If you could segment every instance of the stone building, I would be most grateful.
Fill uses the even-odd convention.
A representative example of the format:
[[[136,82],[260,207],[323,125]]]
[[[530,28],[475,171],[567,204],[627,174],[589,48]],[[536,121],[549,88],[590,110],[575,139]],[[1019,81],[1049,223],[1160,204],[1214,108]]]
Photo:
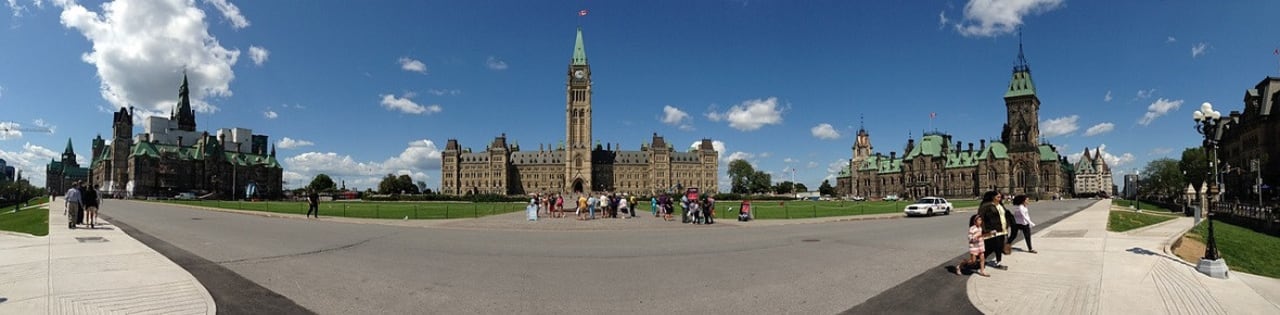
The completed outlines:
[[[214,136],[205,131],[197,132],[194,110],[190,107],[187,79],[185,75],[179,90],[179,100],[171,117],[146,117],[143,133],[133,136],[134,116],[132,110],[122,108],[114,114],[111,139],[104,139],[99,135],[93,140],[90,182],[107,196],[124,197],[141,197],[148,196],[171,197],[179,193],[190,192],[221,199],[260,198],[278,198],[282,192],[282,169],[275,157],[275,149],[269,147],[268,136],[254,135],[251,130],[243,128],[218,129]]]
[[[649,194],[681,188],[697,187],[704,191],[718,191],[718,155],[710,139],[703,139],[687,150],[682,150],[655,133],[648,143],[642,144],[638,151],[627,151],[614,144],[602,145],[592,137],[593,104],[592,71],[585,54],[581,27],[576,34],[574,50],[567,72],[565,121],[566,131],[565,140],[556,146],[541,146],[536,150],[522,150],[518,144],[508,143],[505,134],[495,138],[481,153],[462,148],[456,139],[448,140],[442,155],[441,193],[454,195],[477,194],[499,194],[514,195],[538,193],[588,192],[620,192],[636,194]]]
[[[1114,186],[1112,173],[1099,148],[1095,150],[1092,155],[1086,147],[1081,157],[1074,165],[1074,191],[1076,196],[1095,196],[1103,194],[1111,194]]]
[[[1222,162],[1222,181],[1224,185],[1224,200],[1235,200],[1257,202],[1260,193],[1255,189],[1259,180],[1264,186],[1273,188],[1260,191],[1264,200],[1271,200],[1277,196],[1275,188],[1280,182],[1280,124],[1274,116],[1274,110],[1280,102],[1280,77],[1269,77],[1260,81],[1254,88],[1247,89],[1243,98],[1244,108],[1243,112],[1232,111],[1231,115],[1239,117],[1239,122],[1224,131],[1220,141],[1219,158]],[[1255,160],[1258,161],[1256,169],[1253,164]]]
[[[888,155],[873,151],[869,134],[862,128],[857,134],[850,163],[837,175],[837,190],[840,194],[876,199],[891,195],[907,198],[934,196],[968,198],[979,196],[983,191],[995,190],[1013,194],[1026,194],[1043,198],[1070,194],[1072,167],[1053,145],[1039,142],[1038,113],[1041,104],[1031,77],[1031,72],[1020,47],[1017,64],[1013,69],[1012,78],[1004,95],[1007,117],[999,141],[980,140],[977,149],[971,141],[966,146],[960,141],[953,141],[952,136],[941,132],[926,132],[918,141],[909,138],[901,153],[892,150]]]
[[[88,168],[81,167],[76,160],[77,156],[74,151],[71,139],[68,139],[67,144],[59,160],[51,160],[46,167],[46,188],[49,193],[60,196],[70,189],[71,184],[77,181],[87,181],[89,172]]]

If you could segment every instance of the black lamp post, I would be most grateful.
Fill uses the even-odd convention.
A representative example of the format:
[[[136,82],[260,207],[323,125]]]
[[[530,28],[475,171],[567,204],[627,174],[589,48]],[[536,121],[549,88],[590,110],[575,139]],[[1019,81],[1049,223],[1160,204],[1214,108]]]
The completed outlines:
[[[1218,168],[1217,153],[1220,140],[1225,129],[1238,122],[1239,115],[1235,113],[1224,118],[1219,111],[1213,110],[1212,105],[1207,102],[1202,104],[1200,110],[1193,113],[1197,132],[1204,136],[1203,146],[1209,156],[1207,160],[1209,164],[1213,181],[1210,185],[1206,197],[1213,198],[1206,209],[1206,218],[1208,222],[1208,234],[1205,255],[1196,268],[1201,272],[1213,277],[1226,278],[1226,263],[1219,257],[1214,234],[1213,215],[1212,209],[1216,207],[1219,202],[1220,171]]]

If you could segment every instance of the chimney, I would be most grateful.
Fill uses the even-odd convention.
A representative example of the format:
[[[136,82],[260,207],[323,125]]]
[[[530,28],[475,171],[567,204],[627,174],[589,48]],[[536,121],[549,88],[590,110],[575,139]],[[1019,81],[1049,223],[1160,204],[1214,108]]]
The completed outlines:
[[[985,150],[986,142],[986,140],[985,139],[981,139],[980,142],[980,146],[979,150]]]
[[[892,160],[896,159],[896,151],[891,151],[890,159]]]
[[[973,152],[974,146],[975,145],[971,142],[969,142],[968,145],[968,150],[969,152]]]

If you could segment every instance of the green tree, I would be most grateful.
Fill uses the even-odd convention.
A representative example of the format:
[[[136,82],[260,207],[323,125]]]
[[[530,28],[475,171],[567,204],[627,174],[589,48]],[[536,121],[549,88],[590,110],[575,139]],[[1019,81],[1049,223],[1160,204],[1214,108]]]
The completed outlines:
[[[794,188],[795,192],[808,192],[808,190],[806,186],[802,183],[795,183],[795,187]]]
[[[315,176],[307,188],[312,189],[319,191],[329,192],[336,189],[336,185],[334,181],[327,175],[322,173]]]
[[[745,194],[750,193],[751,176],[756,172],[753,167],[745,160],[738,159],[730,162],[728,168],[728,174],[730,178],[731,187],[731,192],[737,194]]]
[[[773,186],[773,192],[777,194],[784,194],[793,193],[795,190],[795,184],[790,181],[783,181]]]
[[[834,187],[830,185],[829,180],[824,179],[819,188],[819,190],[820,194],[826,196],[833,195],[834,193]]]
[[[1186,182],[1193,184],[1198,190],[1201,184],[1208,181],[1210,170],[1207,161],[1207,157],[1202,147],[1192,147],[1185,149],[1182,153],[1181,159],[1179,162],[1179,168],[1185,175]],[[1186,184],[1181,184],[1183,191],[1185,191]]]
[[[762,194],[770,192],[771,185],[769,184],[772,182],[770,174],[765,173],[761,171],[755,171],[750,177],[750,184],[749,188],[751,193]]]
[[[1186,182],[1179,165],[1179,161],[1169,158],[1162,158],[1151,161],[1144,167],[1140,181],[1140,187],[1139,194],[1145,198],[1160,199],[1174,198],[1181,195],[1185,188]]]

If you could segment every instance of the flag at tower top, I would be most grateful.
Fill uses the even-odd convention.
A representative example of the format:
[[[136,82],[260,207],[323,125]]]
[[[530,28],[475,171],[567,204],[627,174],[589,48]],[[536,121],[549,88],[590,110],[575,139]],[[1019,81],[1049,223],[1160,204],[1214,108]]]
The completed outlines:
[[[584,9],[582,11],[581,9],[578,13],[579,16],[586,16],[588,14],[588,10]]]

